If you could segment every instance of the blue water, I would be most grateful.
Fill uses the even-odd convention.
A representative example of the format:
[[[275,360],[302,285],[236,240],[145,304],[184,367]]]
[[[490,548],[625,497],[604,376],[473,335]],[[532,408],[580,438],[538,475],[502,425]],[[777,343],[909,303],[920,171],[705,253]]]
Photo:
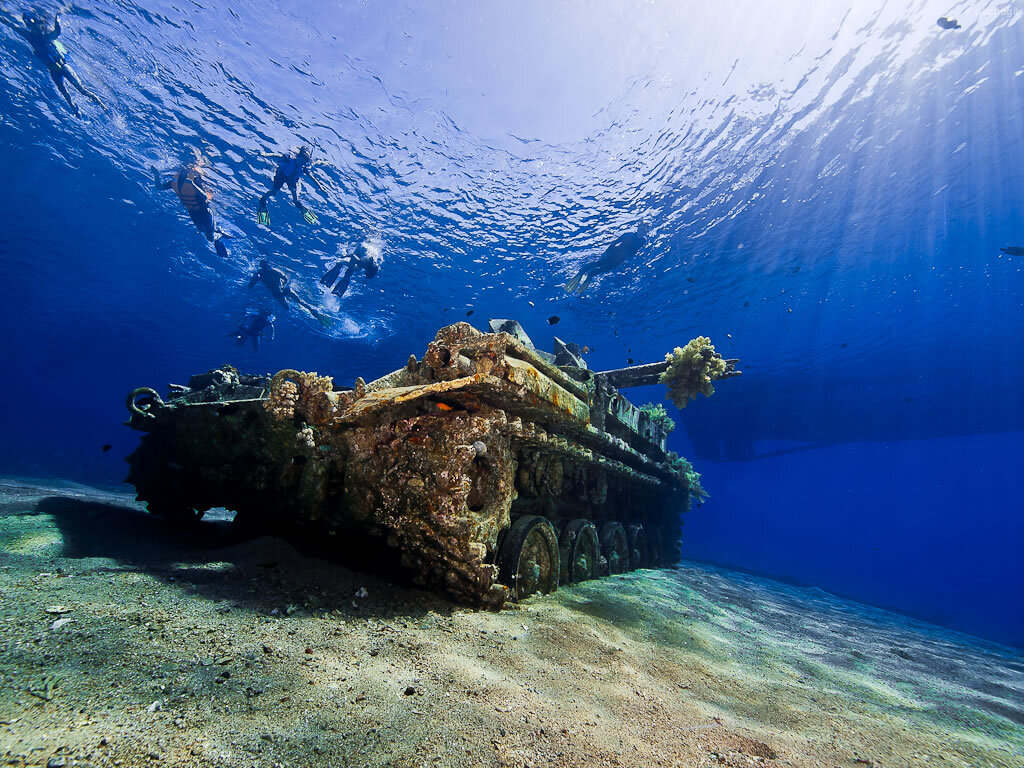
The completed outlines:
[[[124,394],[138,385],[162,386],[228,361],[245,370],[307,369],[332,374],[343,383],[384,374],[422,351],[440,325],[516,316],[543,349],[557,335],[592,347],[588,363],[598,370],[656,358],[699,333],[709,335],[724,354],[741,358],[744,375],[679,413],[670,445],[693,458],[712,499],[688,518],[683,555],[813,585],[1004,642],[1024,643],[1024,346],[1024,257],[1001,254],[1000,247],[1024,244],[1024,14],[1018,2],[847,3],[798,0],[784,4],[638,3],[342,3],[146,3],[81,1],[65,12],[63,40],[81,77],[110,107],[104,113],[74,93],[85,117],[74,120],[22,38],[0,27],[0,173],[7,181],[0,213],[1,474],[58,476],[106,486],[120,483],[138,435],[121,426]],[[192,226],[172,193],[152,190],[149,166],[172,169],[192,146],[209,156],[217,216],[233,237],[231,258],[222,261]],[[309,227],[281,192],[272,204],[273,230],[256,226],[256,199],[273,176],[273,164],[255,154],[316,140],[327,192],[303,194],[322,226]],[[641,219],[651,227],[647,249],[575,298],[558,286]],[[357,278],[340,304],[315,282],[342,244],[378,242],[386,260],[374,281]],[[301,294],[334,320],[328,330],[298,309],[283,313],[261,287],[247,289],[248,275],[262,256],[293,271]],[[276,310],[276,338],[257,353],[224,337],[246,310]],[[956,15],[964,28],[945,32],[934,21]],[[653,387],[630,395],[639,402],[664,396]]]

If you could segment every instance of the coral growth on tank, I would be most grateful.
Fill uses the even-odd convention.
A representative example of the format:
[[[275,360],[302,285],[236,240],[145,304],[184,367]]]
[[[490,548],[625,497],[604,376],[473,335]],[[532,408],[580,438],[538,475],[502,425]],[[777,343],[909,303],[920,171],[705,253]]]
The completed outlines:
[[[652,422],[659,425],[668,433],[673,431],[675,427],[675,423],[661,403],[647,403],[640,407],[640,411],[648,416]]]
[[[709,338],[700,336],[690,341],[684,348],[676,347],[672,353],[665,355],[669,366],[658,379],[668,387],[667,397],[679,408],[683,408],[700,393],[710,397],[714,392],[713,382],[725,376],[729,365],[716,351]]]

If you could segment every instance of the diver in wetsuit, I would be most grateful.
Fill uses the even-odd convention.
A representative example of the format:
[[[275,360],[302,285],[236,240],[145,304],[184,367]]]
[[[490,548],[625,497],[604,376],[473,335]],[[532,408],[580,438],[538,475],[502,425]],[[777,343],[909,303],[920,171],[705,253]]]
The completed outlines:
[[[206,189],[203,175],[206,159],[197,151],[193,150],[193,160],[184,164],[170,179],[162,181],[156,167],[151,168],[154,185],[157,189],[165,190],[169,189],[173,190],[190,216],[197,229],[213,244],[218,255],[227,258],[228,252],[223,240],[226,236],[216,225],[210,205],[212,193]]]
[[[58,38],[62,31],[59,13],[55,14],[52,31],[47,23],[34,12],[28,11],[22,14],[23,27],[4,12],[0,10],[0,23],[4,23],[21,36],[30,44],[35,55],[45,64],[54,83],[76,117],[80,117],[81,113],[72,100],[66,84],[69,81],[76,89],[100,107],[105,109],[103,102],[83,85],[77,74],[68,62],[68,51]]]
[[[280,302],[285,309],[289,308],[289,300],[293,301],[308,312],[325,326],[330,323],[308,302],[301,298],[290,284],[290,277],[284,271],[273,266],[265,259],[260,261],[258,270],[252,275],[248,286],[251,290],[257,283],[262,283],[276,300]]]
[[[336,280],[338,281],[331,292],[340,298],[345,294],[354,271],[362,269],[367,279],[374,278],[379,271],[383,258],[379,246],[362,242],[355,249],[354,253],[341,259],[324,275],[320,279],[320,284],[329,288]],[[348,264],[340,280],[337,280],[342,267]]]
[[[311,146],[306,145],[286,153],[260,153],[265,157],[279,159],[271,189],[260,197],[257,215],[257,224],[270,227],[270,217],[267,205],[270,197],[277,193],[286,183],[291,192],[294,205],[300,210],[306,222],[312,225],[318,225],[319,221],[315,214],[299,201],[302,177],[308,178],[322,194],[326,191],[310,170],[317,164],[312,158],[313,150]]]
[[[618,267],[627,259],[636,255],[646,242],[646,229],[645,225],[640,225],[636,231],[623,234],[611,245],[606,249],[598,259],[585,266],[579,273],[568,281],[564,287],[567,292],[581,294],[585,289],[594,275],[606,273]]]
[[[243,346],[247,339],[251,340],[254,351],[259,351],[260,345],[260,339],[269,327],[271,341],[275,338],[274,315],[264,309],[260,311],[248,313],[240,320],[236,329],[225,335],[230,338],[234,338],[237,346]]]

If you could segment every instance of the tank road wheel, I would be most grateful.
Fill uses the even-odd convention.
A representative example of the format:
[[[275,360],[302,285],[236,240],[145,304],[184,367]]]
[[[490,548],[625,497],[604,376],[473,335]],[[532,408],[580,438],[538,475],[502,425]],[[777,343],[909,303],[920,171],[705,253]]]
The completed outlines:
[[[596,527],[589,520],[575,519],[568,522],[563,529],[560,545],[563,551],[567,553],[566,582],[572,585],[599,576],[600,546]]]
[[[602,555],[606,559],[609,574],[618,574],[626,571],[629,563],[629,546],[626,532],[621,523],[610,521],[604,523],[600,530],[600,539]]]
[[[530,515],[517,518],[505,534],[499,548],[497,560],[500,581],[510,588],[510,598],[517,601],[537,592],[548,593],[556,590],[559,582],[560,562],[557,536],[551,523],[545,517]]]
[[[627,529],[627,539],[629,547],[629,570],[635,570],[639,568],[646,568],[649,564],[649,552],[647,536],[643,526],[639,525],[630,525]]]
[[[664,558],[663,553],[663,538],[658,528],[652,529],[647,537],[648,541],[647,550],[647,562],[651,568],[657,568],[662,567]]]

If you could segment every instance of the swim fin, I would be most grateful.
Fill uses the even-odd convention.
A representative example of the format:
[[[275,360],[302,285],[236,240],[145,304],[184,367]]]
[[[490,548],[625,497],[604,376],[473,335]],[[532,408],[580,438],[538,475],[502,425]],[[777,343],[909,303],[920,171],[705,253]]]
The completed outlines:
[[[257,214],[257,221],[258,225],[270,227],[271,223],[269,212],[266,208],[259,208]]]
[[[582,271],[572,278],[563,286],[565,291],[569,293],[573,293],[580,289],[581,282],[586,273]]]
[[[343,264],[343,260],[340,260],[321,277],[319,281],[321,285],[330,287],[337,279]]]
[[[319,219],[311,210],[307,208],[303,208],[302,214],[305,221],[311,225],[319,225]]]
[[[215,249],[218,255],[222,258],[228,258],[228,253],[226,245],[223,242],[221,238],[217,238],[214,243]]]

